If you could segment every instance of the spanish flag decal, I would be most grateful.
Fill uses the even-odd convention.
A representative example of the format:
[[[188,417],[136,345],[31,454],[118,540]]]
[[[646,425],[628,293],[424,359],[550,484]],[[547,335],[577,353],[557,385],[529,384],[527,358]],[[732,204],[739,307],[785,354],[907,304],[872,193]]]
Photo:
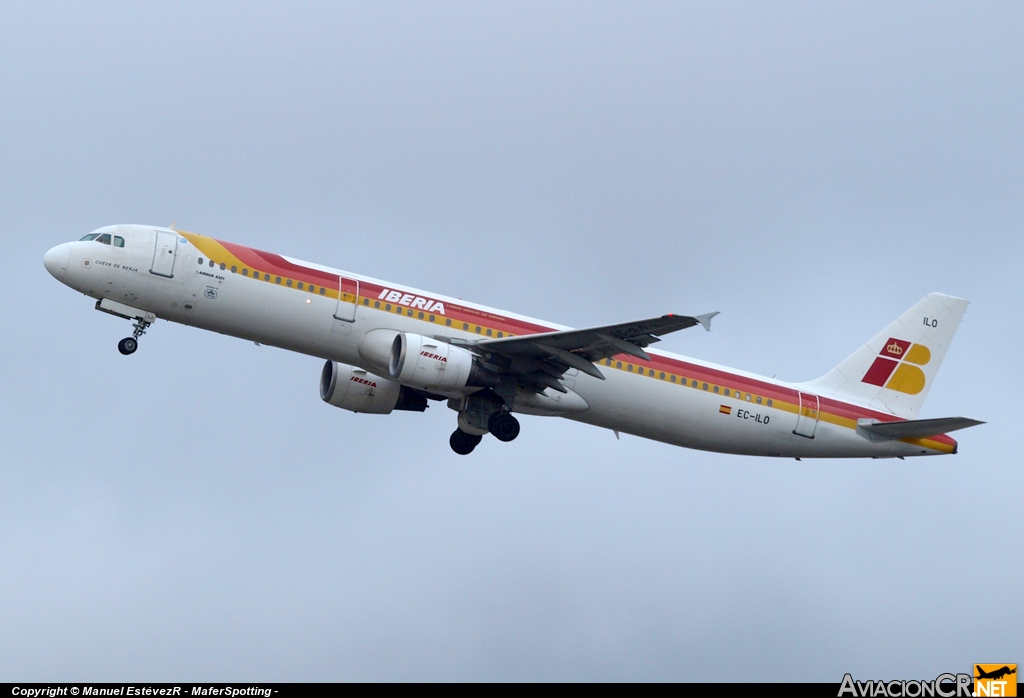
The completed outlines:
[[[864,376],[862,382],[913,395],[920,393],[925,385],[925,375],[919,367],[927,364],[931,357],[930,351],[926,346],[897,339],[890,338]]]
[[[720,405],[719,411],[723,414],[730,415],[731,413],[731,407],[726,405]]]

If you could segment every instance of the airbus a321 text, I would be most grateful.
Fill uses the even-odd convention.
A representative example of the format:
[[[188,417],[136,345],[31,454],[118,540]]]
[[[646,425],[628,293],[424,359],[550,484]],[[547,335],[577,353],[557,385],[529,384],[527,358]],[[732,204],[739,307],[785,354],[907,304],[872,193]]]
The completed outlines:
[[[946,433],[982,422],[964,418],[917,419],[918,413],[968,304],[964,299],[930,293],[823,377],[804,383],[789,383],[649,348],[664,334],[700,325],[708,331],[714,313],[691,316],[674,314],[586,329],[575,329],[170,228],[135,225],[104,226],[75,242],[57,245],[44,255],[45,268],[60,282],[96,300],[96,309],[134,321],[134,331],[117,346],[123,355],[134,353],[139,339],[158,318],[326,359],[320,378],[320,397],[331,405],[355,412],[387,414],[395,410],[424,411],[431,400],[442,400],[459,415],[449,443],[457,454],[470,454],[488,432],[504,443],[516,438],[521,428],[514,414],[558,416],[683,447],[735,454],[787,457],[899,457],[956,453],[958,444]]]

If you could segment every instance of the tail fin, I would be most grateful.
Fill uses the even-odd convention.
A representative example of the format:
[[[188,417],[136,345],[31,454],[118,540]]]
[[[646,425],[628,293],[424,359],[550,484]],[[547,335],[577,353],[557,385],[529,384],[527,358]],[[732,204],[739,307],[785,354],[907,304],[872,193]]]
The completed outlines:
[[[969,303],[965,300],[938,293],[931,293],[915,305],[827,374],[802,386],[820,395],[857,403],[910,419],[917,415]]]

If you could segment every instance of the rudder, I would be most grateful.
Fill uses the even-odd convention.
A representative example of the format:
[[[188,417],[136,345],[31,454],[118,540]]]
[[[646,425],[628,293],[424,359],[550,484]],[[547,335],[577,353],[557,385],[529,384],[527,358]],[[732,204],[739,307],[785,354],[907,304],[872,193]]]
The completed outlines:
[[[857,403],[910,419],[916,418],[969,303],[965,300],[939,293],[930,293],[823,377],[800,386],[820,395]]]

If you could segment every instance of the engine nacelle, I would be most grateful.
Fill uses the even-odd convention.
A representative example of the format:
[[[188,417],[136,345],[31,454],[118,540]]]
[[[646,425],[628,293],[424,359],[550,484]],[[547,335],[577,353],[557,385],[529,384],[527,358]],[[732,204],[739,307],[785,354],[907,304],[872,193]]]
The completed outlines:
[[[425,397],[388,379],[380,377],[350,365],[327,361],[321,374],[320,393],[322,399],[333,406],[359,413],[387,414],[395,410],[424,411],[427,407],[427,401]]]
[[[463,348],[421,335],[401,332],[395,336],[391,348],[389,367],[390,377],[404,384],[432,392],[443,392],[462,389],[467,386],[473,374],[480,371],[474,371],[475,357],[473,353]]]

